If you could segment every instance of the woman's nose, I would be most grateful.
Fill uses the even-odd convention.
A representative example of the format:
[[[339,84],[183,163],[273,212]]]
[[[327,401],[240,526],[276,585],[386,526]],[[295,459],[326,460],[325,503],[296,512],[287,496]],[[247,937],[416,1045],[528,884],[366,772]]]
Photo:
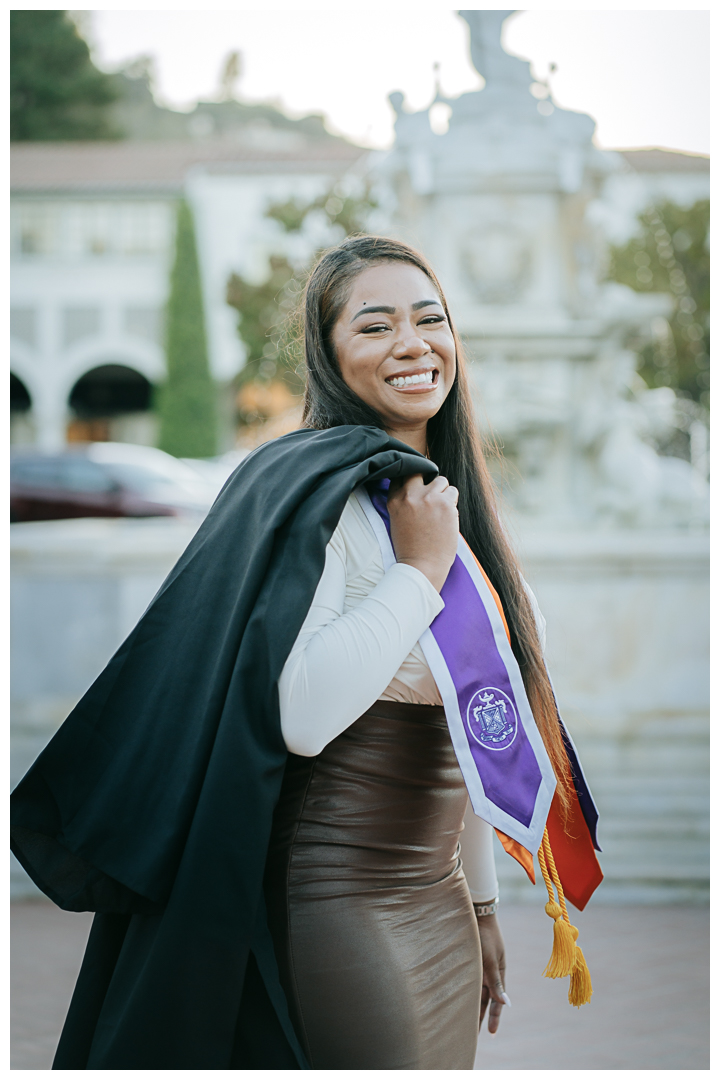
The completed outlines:
[[[431,351],[429,344],[416,333],[399,338],[393,349],[393,356],[398,359],[407,356],[411,356],[415,358],[425,355]]]

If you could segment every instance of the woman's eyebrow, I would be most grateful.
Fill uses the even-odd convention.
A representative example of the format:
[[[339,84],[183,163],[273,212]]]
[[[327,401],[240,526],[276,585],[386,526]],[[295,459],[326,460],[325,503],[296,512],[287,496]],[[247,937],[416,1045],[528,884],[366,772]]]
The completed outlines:
[[[395,314],[397,308],[390,306],[372,306],[370,307],[365,307],[358,312],[353,318],[351,322],[361,315],[368,313],[380,313]]]
[[[356,314],[351,321],[352,323],[358,317],[363,314],[372,313],[377,313],[396,314],[396,308],[391,306],[373,306],[369,307],[365,307]],[[416,311],[424,307],[432,305],[442,306],[439,300],[424,300],[411,304],[411,310]]]

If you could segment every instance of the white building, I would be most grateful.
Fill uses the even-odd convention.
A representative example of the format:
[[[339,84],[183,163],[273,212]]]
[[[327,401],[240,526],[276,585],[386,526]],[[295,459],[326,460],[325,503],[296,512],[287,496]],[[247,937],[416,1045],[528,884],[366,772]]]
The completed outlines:
[[[167,297],[176,201],[184,195],[194,208],[204,290],[211,372],[219,383],[229,382],[245,361],[237,330],[237,315],[225,303],[225,286],[231,271],[262,279],[268,253],[282,241],[280,227],[263,216],[269,203],[294,197],[313,199],[338,181],[365,153],[339,139],[310,139],[295,131],[249,131],[245,138],[175,142],[111,142],[15,144],[12,149],[11,399],[14,406],[12,432],[14,442],[34,442],[48,449],[61,447],[66,440],[94,438],[151,443],[155,433],[150,407],[152,386],[164,379],[163,312]]]
[[[653,148],[619,151],[618,155],[624,162],[625,167],[610,175],[605,182],[602,199],[603,212],[601,216],[603,229],[609,241],[618,244],[626,242],[637,230],[637,216],[651,204],[671,201],[687,209],[698,201],[710,198],[710,162],[707,156]]]
[[[152,443],[155,437],[154,418],[150,410],[152,387],[164,378],[163,312],[167,297],[176,200],[185,195],[193,205],[204,286],[211,371],[219,383],[228,383],[245,361],[235,313],[225,302],[226,281],[233,271],[261,281],[267,269],[267,255],[294,242],[263,215],[269,203],[295,197],[312,200],[349,172],[363,171],[365,151],[336,138],[311,138],[299,131],[249,128],[244,134],[201,140],[15,144],[11,152],[11,389],[13,442],[36,443],[48,449],[61,447],[67,439],[100,439]],[[709,195],[709,159],[659,150],[623,151],[627,168],[608,176],[599,212],[609,237],[619,243],[632,234],[636,214],[654,199],[670,198],[686,205]]]

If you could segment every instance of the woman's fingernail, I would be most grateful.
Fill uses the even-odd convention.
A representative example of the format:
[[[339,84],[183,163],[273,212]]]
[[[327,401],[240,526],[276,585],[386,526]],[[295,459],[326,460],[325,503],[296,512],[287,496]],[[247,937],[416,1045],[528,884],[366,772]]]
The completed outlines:
[[[497,1032],[489,1032],[489,1034],[491,1038],[495,1038],[497,1034]]]
[[[504,991],[500,995],[501,1000],[507,1005],[511,1007],[512,1007],[511,1002],[508,996]]]

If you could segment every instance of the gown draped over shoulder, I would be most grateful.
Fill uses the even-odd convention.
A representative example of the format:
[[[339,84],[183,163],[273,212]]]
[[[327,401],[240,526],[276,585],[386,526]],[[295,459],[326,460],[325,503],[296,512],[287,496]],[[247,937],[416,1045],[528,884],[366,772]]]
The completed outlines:
[[[482,971],[478,928],[458,851],[468,794],[454,753],[442,707],[379,701],[313,758],[290,755],[275,816],[265,878],[270,928],[293,1023],[312,1069],[472,1069],[477,1043]]]
[[[350,425],[323,431],[299,430],[257,449],[235,472],[148,609],[16,789],[13,796],[13,850],[45,893],[64,909],[98,912],[54,1064],[55,1069],[163,1070],[304,1067],[299,1035],[313,1068],[471,1068],[477,1032],[481,975],[478,933],[457,846],[467,799],[440,705],[392,700],[375,705],[434,615],[428,600],[392,658],[353,664],[366,693],[359,708],[325,687],[342,723],[332,734],[287,756],[282,711],[281,677],[319,585],[333,531],[354,490],[371,478],[437,475],[435,465],[377,428]],[[408,612],[404,604],[389,604],[387,580],[372,615],[384,640]],[[359,577],[340,581],[340,605],[326,620],[343,622],[343,594]],[[259,901],[264,870],[270,919]],[[309,704],[319,712],[322,693]]]

